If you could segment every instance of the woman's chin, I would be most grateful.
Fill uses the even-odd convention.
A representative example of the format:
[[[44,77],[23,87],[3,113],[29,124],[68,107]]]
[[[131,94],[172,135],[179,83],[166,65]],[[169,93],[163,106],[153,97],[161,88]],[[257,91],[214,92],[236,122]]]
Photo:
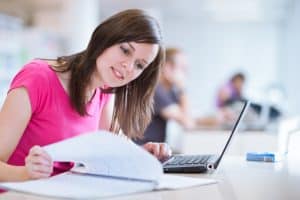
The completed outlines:
[[[127,84],[125,83],[120,84],[122,83],[108,83],[110,84],[105,84],[105,88],[107,89],[108,88],[114,88],[121,87]]]

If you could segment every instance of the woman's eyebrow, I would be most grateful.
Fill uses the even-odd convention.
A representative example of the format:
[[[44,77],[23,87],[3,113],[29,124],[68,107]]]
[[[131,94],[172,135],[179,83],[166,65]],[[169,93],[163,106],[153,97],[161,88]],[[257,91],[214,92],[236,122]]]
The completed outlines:
[[[128,41],[128,44],[133,51],[135,51],[135,49],[132,45],[132,43],[131,45]]]
[[[144,59],[141,60],[145,63],[143,64],[146,64],[147,66],[148,62]]]

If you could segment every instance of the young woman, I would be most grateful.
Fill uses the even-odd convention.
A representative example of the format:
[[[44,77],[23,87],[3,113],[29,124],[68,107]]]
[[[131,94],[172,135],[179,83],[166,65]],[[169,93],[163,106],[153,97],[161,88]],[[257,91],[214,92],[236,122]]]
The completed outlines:
[[[95,30],[87,47],[84,51],[70,56],[60,57],[55,60],[34,60],[25,65],[12,81],[9,91],[0,113],[0,181],[19,181],[42,178],[50,176],[56,168],[50,157],[41,146],[49,144],[81,134],[99,129],[106,129],[116,133],[123,132],[128,138],[136,138],[142,135],[151,118],[152,105],[154,88],[157,82],[161,65],[164,58],[164,52],[160,30],[156,21],[141,10],[126,10],[111,17],[99,25]],[[164,144],[151,142],[144,145],[146,149],[160,159],[169,155],[169,148]]]

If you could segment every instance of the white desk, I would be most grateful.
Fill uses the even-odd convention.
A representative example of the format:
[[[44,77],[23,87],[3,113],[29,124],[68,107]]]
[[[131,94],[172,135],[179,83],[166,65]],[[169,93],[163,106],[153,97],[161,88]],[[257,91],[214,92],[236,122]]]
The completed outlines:
[[[170,138],[171,133],[169,137],[170,141],[169,141],[173,148],[180,152],[188,154],[210,154],[220,154],[230,134],[229,130],[199,130],[195,131],[191,131],[183,133],[178,133],[174,134],[174,138]],[[225,155],[240,156],[244,156],[247,152],[251,151],[262,152],[271,151],[273,152],[278,151],[278,138],[276,133],[265,132],[259,131],[238,131],[234,136],[228,149]]]
[[[112,198],[110,199],[119,200],[139,199],[148,200],[156,199],[181,200],[191,199],[228,200],[300,200],[300,159],[295,159],[295,157],[287,157],[284,161],[275,163],[247,162],[243,157],[233,156],[231,157],[225,157],[216,172],[212,174],[194,174],[189,176],[212,178],[219,180],[218,184],[197,187],[179,190],[142,193]],[[0,195],[0,199],[14,200],[19,199],[46,200],[47,198],[39,197],[12,192],[8,192]]]

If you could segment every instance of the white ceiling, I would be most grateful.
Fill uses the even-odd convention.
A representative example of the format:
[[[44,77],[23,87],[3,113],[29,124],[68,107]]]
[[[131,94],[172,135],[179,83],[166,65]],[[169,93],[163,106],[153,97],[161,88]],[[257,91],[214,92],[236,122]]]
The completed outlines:
[[[101,18],[105,18],[118,11],[129,8],[141,8],[146,9],[165,20],[177,20],[184,19],[209,22],[277,22],[285,19],[293,5],[293,2],[298,0],[99,0],[98,2],[100,10],[100,14]],[[51,11],[54,16],[56,12],[60,12],[68,2],[73,4],[77,1],[83,1],[87,3],[96,2],[97,5],[97,0],[41,0],[0,0],[0,12],[5,12],[22,18],[26,20],[36,12],[43,11],[49,15]]]
[[[106,17],[117,11],[129,8],[142,8],[157,12],[166,20],[176,20],[184,18],[207,21],[224,22],[271,22],[284,20],[288,14],[294,0],[113,0],[115,1],[107,0],[100,1],[101,15],[102,17]]]

